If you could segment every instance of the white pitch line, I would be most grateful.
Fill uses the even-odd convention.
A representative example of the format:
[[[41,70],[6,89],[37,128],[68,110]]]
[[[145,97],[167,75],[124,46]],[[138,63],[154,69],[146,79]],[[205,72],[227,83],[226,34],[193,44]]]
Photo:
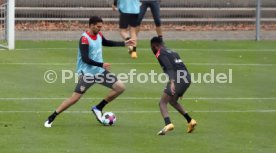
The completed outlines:
[[[276,49],[248,49],[244,48],[238,49],[222,49],[224,48],[219,49],[217,48],[213,49],[209,48],[203,49],[194,49],[190,48],[192,49],[171,48],[171,50],[180,51],[198,51],[215,52],[276,52]],[[19,51],[21,50],[23,51],[27,50],[25,51],[32,50],[56,50],[54,51],[59,50],[77,50],[77,48],[24,48],[20,49],[15,49]],[[144,51],[148,51],[151,49],[149,48],[139,48],[139,50]],[[116,50],[118,50],[117,48]]]
[[[186,98],[182,98],[185,100],[276,100],[276,97],[188,97]],[[20,97],[22,98],[14,97],[0,97],[0,100],[4,101],[11,100],[25,101],[32,100],[63,100],[69,98],[63,97]],[[116,99],[127,100],[158,100],[161,98],[159,97],[120,97]],[[97,97],[93,98],[81,98],[84,100],[98,100],[103,98]]]
[[[251,63],[245,64],[247,63],[187,63],[187,65],[202,66],[276,66],[276,64],[265,64]]]
[[[0,65],[41,65],[56,66],[61,66],[70,65],[74,65],[77,63],[30,63],[32,62],[28,63],[30,62],[26,63],[22,62],[23,63],[0,63]]]
[[[197,66],[262,66],[267,67],[276,66],[276,64],[265,64],[251,63],[245,64],[247,63],[185,63],[186,65]],[[74,65],[77,63],[0,63],[0,65],[38,65],[55,66],[61,66]],[[158,63],[112,63],[110,64],[119,65],[158,65]]]
[[[276,110],[194,110],[189,112],[204,113],[272,113],[276,112]],[[143,113],[141,114],[148,113],[160,113],[160,111],[119,111],[114,110],[113,112],[121,114],[136,114]],[[53,111],[0,111],[0,113],[50,113]],[[63,113],[76,114],[89,114],[92,112],[90,111],[66,111]],[[177,113],[177,111],[171,111],[169,112]]]

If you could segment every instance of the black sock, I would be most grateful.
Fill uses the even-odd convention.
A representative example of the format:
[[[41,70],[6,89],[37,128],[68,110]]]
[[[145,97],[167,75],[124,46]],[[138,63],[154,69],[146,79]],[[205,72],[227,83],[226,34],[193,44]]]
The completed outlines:
[[[165,117],[164,119],[165,123],[165,125],[171,124],[170,118],[169,117]]]
[[[133,47],[133,51],[137,52],[136,51],[136,47]]]
[[[97,105],[96,106],[97,108],[102,111],[102,110],[108,102],[104,99]]]
[[[53,122],[56,117],[58,114],[56,111],[48,117],[48,119],[49,123]]]
[[[189,113],[186,113],[183,115],[189,124],[190,120],[191,122],[191,117],[187,114]]]

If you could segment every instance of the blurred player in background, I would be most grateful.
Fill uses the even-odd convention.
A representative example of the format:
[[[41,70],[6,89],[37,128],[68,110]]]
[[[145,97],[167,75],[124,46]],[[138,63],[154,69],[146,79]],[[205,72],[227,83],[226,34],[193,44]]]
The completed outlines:
[[[161,25],[160,12],[160,0],[141,0],[142,6],[141,4],[140,11],[138,19],[137,33],[137,37],[139,32],[140,32],[140,26],[146,12],[148,8],[150,8],[152,15],[154,19],[154,24],[155,22],[157,36],[161,38],[163,37]]]
[[[140,1],[138,0],[114,0],[114,2],[112,6],[113,11],[117,10],[116,9],[117,6],[120,13],[119,24],[119,25],[121,37],[125,40],[127,40],[131,39],[135,40],[135,45],[133,46],[129,46],[129,53],[131,57],[131,58],[135,59],[138,57],[137,54],[136,50],[137,42],[136,30],[138,18],[140,11]],[[129,32],[128,30],[129,27]]]
[[[169,77],[169,81],[164,91],[159,104],[160,108],[160,111],[165,122],[165,126],[162,130],[157,133],[159,135],[165,135],[165,133],[174,129],[174,125],[171,123],[168,111],[167,105],[169,102],[171,106],[172,106],[187,120],[188,126],[187,132],[190,133],[193,131],[197,123],[196,121],[189,116],[182,105],[178,103],[179,98],[182,97],[190,85],[191,81],[191,78],[189,72],[177,53],[170,50],[165,47],[163,42],[161,38],[159,37],[153,37],[151,40],[151,48],[154,54],[158,60],[165,74],[166,73]]]
[[[61,103],[59,107],[49,116],[47,120],[44,124],[45,127],[51,127],[52,124],[57,115],[61,113],[68,108],[77,102],[81,97],[93,84],[98,83],[102,85],[111,89],[111,90],[103,100],[97,105],[92,107],[92,111],[96,117],[96,119],[102,124],[102,111],[105,106],[117,97],[124,92],[125,88],[124,84],[116,78],[117,77],[108,71],[111,67],[110,63],[103,62],[102,53],[102,46],[128,46],[134,44],[134,40],[131,39],[124,42],[117,42],[106,39],[100,31],[103,25],[103,21],[100,17],[94,16],[89,19],[89,31],[84,32],[81,37],[79,41],[79,45],[77,61],[77,66],[76,70],[79,75],[79,79],[75,89],[71,97]]]

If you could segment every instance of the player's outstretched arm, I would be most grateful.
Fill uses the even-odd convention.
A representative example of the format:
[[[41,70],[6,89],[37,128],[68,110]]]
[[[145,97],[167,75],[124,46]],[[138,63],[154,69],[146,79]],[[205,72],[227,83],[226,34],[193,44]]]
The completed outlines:
[[[117,41],[107,40],[103,35],[102,38],[102,45],[105,46],[113,47],[122,46],[131,46],[135,45],[135,41],[132,39],[126,40],[125,42],[121,41]]]
[[[107,40],[103,35],[102,38],[102,45],[105,46],[111,47],[120,46],[125,46],[125,43],[122,41],[117,41]]]

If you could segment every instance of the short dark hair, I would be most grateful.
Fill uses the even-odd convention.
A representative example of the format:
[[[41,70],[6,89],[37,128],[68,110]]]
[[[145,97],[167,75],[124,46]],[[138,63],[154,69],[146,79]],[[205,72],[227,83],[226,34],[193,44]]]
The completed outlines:
[[[102,23],[103,21],[101,17],[97,16],[92,16],[91,18],[90,16],[89,23],[89,27],[92,23],[94,25],[100,22]]]
[[[163,41],[162,38],[158,37],[153,37],[151,40],[151,44],[154,44],[163,45]]]

